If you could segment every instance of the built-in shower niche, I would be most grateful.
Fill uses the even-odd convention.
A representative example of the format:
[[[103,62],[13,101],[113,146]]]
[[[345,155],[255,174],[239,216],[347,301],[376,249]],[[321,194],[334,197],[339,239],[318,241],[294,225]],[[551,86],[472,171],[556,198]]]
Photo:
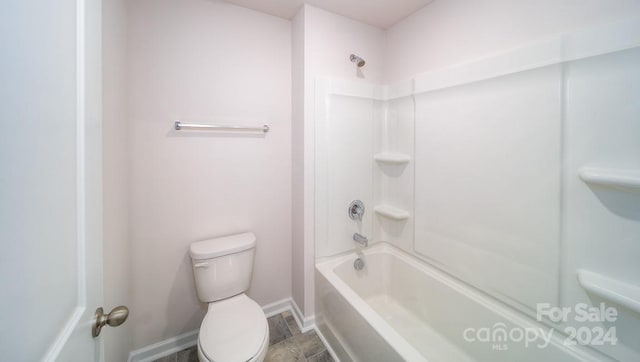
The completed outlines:
[[[391,242],[410,252],[412,245],[414,224],[413,220],[414,142],[414,101],[411,95],[412,87],[412,81],[405,84],[399,84],[387,88],[387,95],[389,99],[384,102],[384,111],[379,113],[380,117],[375,120],[374,137],[374,152],[373,159],[375,163],[373,177],[373,184],[375,208],[374,236],[376,240]]]

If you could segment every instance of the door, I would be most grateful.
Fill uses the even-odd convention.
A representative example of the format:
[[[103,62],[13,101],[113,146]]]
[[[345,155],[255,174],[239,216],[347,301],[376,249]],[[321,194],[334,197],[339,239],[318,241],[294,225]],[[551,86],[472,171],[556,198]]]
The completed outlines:
[[[103,359],[99,338],[92,338],[91,326],[95,309],[102,302],[101,211],[100,39],[100,0],[4,0],[0,8],[0,194],[0,237],[2,248],[0,255],[1,306],[0,359],[10,361],[98,361]]]

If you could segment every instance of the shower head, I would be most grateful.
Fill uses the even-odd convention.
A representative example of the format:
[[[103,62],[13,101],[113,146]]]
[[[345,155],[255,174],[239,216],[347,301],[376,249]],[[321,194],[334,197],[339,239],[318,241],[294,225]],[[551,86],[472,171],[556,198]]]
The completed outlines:
[[[364,66],[365,64],[365,60],[360,57],[354,54],[351,54],[350,57],[351,62],[356,63],[358,68],[360,68]]]

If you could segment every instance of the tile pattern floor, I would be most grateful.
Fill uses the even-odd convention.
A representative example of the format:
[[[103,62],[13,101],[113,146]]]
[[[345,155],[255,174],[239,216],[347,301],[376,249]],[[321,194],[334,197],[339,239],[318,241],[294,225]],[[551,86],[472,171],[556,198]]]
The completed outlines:
[[[269,332],[269,348],[264,362],[333,362],[333,359],[320,339],[314,329],[302,334],[294,318],[289,311],[268,318]],[[195,346],[162,358],[153,362],[198,362],[197,350]]]

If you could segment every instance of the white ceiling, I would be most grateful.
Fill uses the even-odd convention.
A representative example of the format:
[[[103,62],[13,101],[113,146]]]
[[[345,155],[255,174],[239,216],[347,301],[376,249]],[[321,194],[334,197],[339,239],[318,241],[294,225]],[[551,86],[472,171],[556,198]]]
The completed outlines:
[[[224,0],[230,3],[287,19],[291,19],[302,5],[306,3],[328,11],[384,29],[388,28],[397,22],[431,2],[434,0]]]

